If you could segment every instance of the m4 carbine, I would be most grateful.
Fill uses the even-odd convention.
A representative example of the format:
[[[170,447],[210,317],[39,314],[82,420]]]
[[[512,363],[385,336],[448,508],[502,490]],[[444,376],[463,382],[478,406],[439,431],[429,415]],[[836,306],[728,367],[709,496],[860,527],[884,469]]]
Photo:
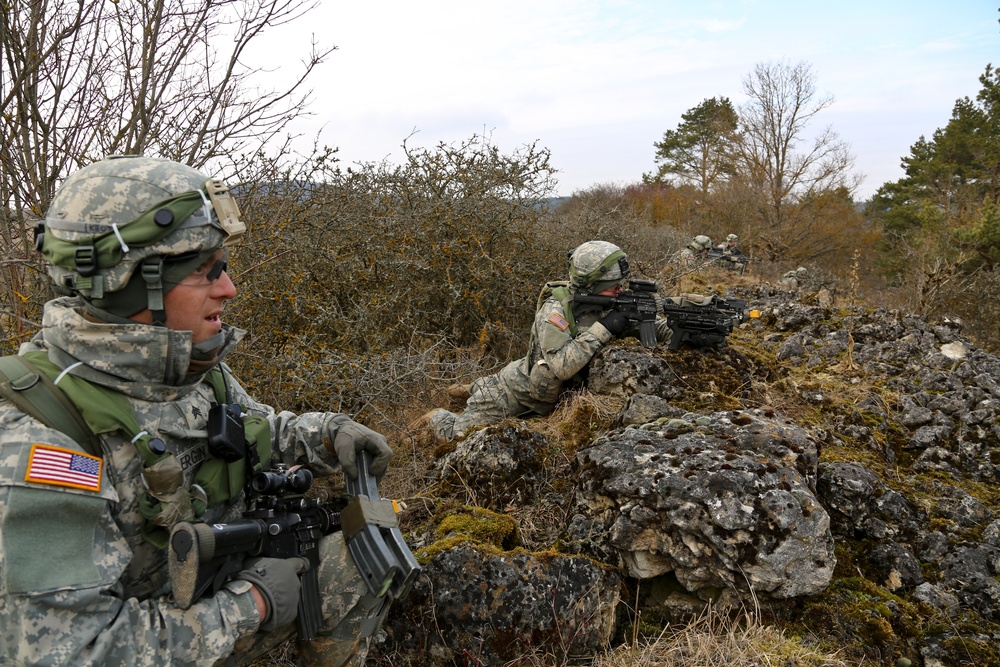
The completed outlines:
[[[707,262],[719,267],[734,271],[738,271],[743,276],[750,261],[749,256],[741,254],[729,253],[718,250],[712,250],[707,253]]]
[[[593,311],[617,310],[625,314],[630,321],[638,322],[641,344],[646,347],[656,347],[656,338],[655,321],[660,308],[656,294],[657,286],[654,281],[649,280],[631,279],[629,283],[629,289],[614,296],[602,296],[586,294],[573,294],[574,313]]]
[[[396,519],[395,502],[379,497],[375,478],[370,472],[370,454],[358,452],[358,480],[345,477],[350,500],[324,501],[302,496],[312,483],[312,473],[304,468],[276,469],[255,474],[249,484],[255,496],[243,519],[225,524],[179,522],[173,529],[168,548],[168,567],[174,598],[179,608],[186,609],[202,596],[215,594],[223,584],[241,571],[247,558],[258,557],[284,558],[303,557],[309,561],[309,569],[300,575],[301,588],[297,618],[299,639],[308,641],[314,637],[322,622],[322,609],[318,583],[319,539],[326,535],[342,529],[353,560],[374,596],[398,599],[407,593],[421,569],[402,537]]]

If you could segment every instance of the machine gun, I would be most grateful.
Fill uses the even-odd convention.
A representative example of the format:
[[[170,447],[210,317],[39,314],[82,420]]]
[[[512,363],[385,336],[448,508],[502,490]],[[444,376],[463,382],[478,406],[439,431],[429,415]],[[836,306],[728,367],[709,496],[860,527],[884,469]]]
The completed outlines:
[[[302,496],[311,486],[313,476],[309,470],[298,466],[288,469],[281,466],[254,474],[249,485],[253,495],[250,508],[241,520],[225,524],[179,522],[172,530],[168,553],[169,574],[175,599],[179,607],[186,609],[202,596],[215,594],[223,584],[242,570],[244,559],[252,557],[306,557],[310,568],[300,575],[301,588],[297,618],[299,639],[308,641],[314,637],[322,622],[322,609],[318,582],[319,538],[342,529],[351,555],[373,596],[399,599],[407,593],[421,568],[407,546],[398,528],[394,501],[380,499],[367,452],[358,452],[358,480],[346,479],[347,492],[354,498],[327,502]]]
[[[660,311],[664,314],[672,331],[669,349],[674,350],[685,342],[693,346],[708,346],[721,345],[732,330],[744,321],[746,304],[744,299],[688,294],[664,299],[658,296],[656,282],[649,280],[631,279],[629,283],[629,289],[615,296],[603,296],[574,294],[573,301],[575,313],[611,310],[621,311],[632,321],[639,323],[640,340],[645,347],[655,347],[656,341],[655,321]]]
[[[724,299],[714,295],[707,297],[695,294],[686,294],[668,298],[663,301],[663,310],[672,332],[669,349],[677,349],[684,342],[696,347],[721,345],[732,330],[744,321],[746,303],[744,299],[732,298]]]
[[[707,263],[729,270],[738,271],[740,276],[744,274],[750,261],[749,256],[741,254],[726,253],[720,250],[710,250],[707,254]]]
[[[624,313],[629,320],[639,323],[640,341],[644,347],[654,347],[656,343],[655,322],[659,308],[656,295],[657,286],[654,281],[649,280],[631,279],[629,283],[629,290],[624,291],[615,296],[603,296],[584,294],[574,294],[573,299],[574,312],[579,313],[606,310],[616,310]]]

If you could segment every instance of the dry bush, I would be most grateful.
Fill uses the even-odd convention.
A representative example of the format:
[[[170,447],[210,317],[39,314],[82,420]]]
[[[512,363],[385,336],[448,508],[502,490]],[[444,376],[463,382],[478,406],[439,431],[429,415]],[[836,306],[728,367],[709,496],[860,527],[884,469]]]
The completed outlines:
[[[564,250],[568,251],[589,240],[602,240],[614,243],[626,251],[633,269],[651,275],[680,249],[677,231],[664,216],[662,198],[658,199],[651,190],[643,197],[638,189],[609,185],[598,185],[585,191],[576,193],[571,200],[559,208],[548,222],[549,236],[560,239]],[[565,274],[565,263],[558,270]]]
[[[0,215],[0,299],[0,354],[15,353],[20,344],[30,338],[40,328],[42,308],[44,304],[53,294],[41,255],[34,250],[32,229],[40,219],[28,214],[20,215],[13,211],[7,210]]]
[[[470,365],[485,369],[522,354],[540,284],[565,271],[563,251],[551,251],[541,225],[553,186],[547,152],[529,145],[507,156],[481,136],[464,142],[427,149],[406,148],[406,161],[403,165],[366,164],[341,172],[329,152],[316,155],[293,171],[277,171],[240,193],[250,232],[231,265],[241,293],[233,305],[234,321],[252,334],[232,362],[239,375],[264,399],[291,410],[335,409],[378,421],[392,417],[387,411],[417,400],[430,382],[477,375]]]
[[[1000,305],[993,296],[1000,288],[1000,267],[990,270],[983,268],[964,274],[959,267],[940,263],[935,271],[929,271],[924,284],[926,288],[914,309],[932,322],[945,318],[964,322],[963,333],[971,337],[988,351],[995,353],[1000,352],[1000,335],[996,323],[1000,317]]]

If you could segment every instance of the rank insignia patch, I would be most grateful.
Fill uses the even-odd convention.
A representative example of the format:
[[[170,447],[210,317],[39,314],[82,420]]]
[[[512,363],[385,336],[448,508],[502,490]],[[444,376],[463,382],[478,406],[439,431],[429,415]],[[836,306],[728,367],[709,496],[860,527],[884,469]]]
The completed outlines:
[[[31,451],[25,481],[67,487],[99,492],[101,487],[101,475],[103,462],[101,458],[70,450],[47,445],[34,444]]]

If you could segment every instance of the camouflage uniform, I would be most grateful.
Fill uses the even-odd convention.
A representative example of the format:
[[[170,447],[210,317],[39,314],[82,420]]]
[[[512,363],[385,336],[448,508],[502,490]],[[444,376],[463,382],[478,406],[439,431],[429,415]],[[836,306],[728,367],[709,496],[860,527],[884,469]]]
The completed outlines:
[[[442,409],[435,410],[427,416],[428,424],[438,441],[447,441],[464,435],[471,427],[498,422],[506,418],[532,414],[545,415],[553,410],[566,384],[582,383],[582,373],[598,350],[614,337],[600,321],[607,312],[586,312],[575,316],[577,334],[573,334],[562,302],[554,295],[542,301],[535,315],[528,352],[525,357],[510,363],[497,373],[478,379],[471,384],[465,410],[458,414]],[[591,241],[580,246],[571,260],[570,292],[595,293],[626,278],[628,272],[618,272],[614,277],[582,285],[580,277],[574,274],[573,262],[598,266],[611,249],[623,255],[618,247],[601,241]],[[658,318],[656,324],[657,339],[668,343],[672,334],[664,318]],[[639,327],[635,326],[624,335],[637,335]]]
[[[574,337],[570,332],[564,308],[558,299],[548,298],[536,314],[532,330],[534,344],[525,357],[510,363],[497,373],[477,379],[470,387],[470,395],[464,412],[457,414],[444,410],[435,410],[430,419],[430,426],[440,439],[448,440],[461,436],[472,426],[494,423],[508,417],[532,414],[548,414],[554,408],[564,384],[576,380],[598,350],[612,338],[611,334],[599,321],[601,313],[589,313],[577,319],[578,335]]]
[[[0,665],[214,665],[237,651],[239,661],[247,662],[294,633],[294,624],[257,635],[261,622],[250,583],[238,577],[184,611],[173,602],[168,574],[167,552],[142,535],[150,526],[142,512],[155,492],[146,488],[149,475],[137,445],[159,437],[184,477],[169,490],[189,514],[192,482],[203,463],[210,460],[207,443],[208,414],[218,399],[205,375],[228,355],[244,333],[226,325],[208,340],[193,344],[193,333],[164,327],[165,294],[242,235],[245,228],[224,184],[177,163],[138,156],[100,161],[71,175],[53,200],[40,241],[57,291],[73,294],[46,303],[42,331],[21,348],[21,354],[40,353],[66,374],[89,382],[88,394],[102,396],[96,385],[115,392],[133,412],[141,433],[126,435],[124,420],[99,431],[101,452],[90,453],[68,435],[48,427],[0,397]],[[387,609],[369,595],[365,582],[348,555],[341,534],[321,539],[319,575],[324,617],[319,636],[299,652],[305,664],[356,665],[364,662],[369,637],[376,631]],[[226,370],[231,401],[265,423],[258,431],[262,437],[269,431],[273,461],[306,465],[319,476],[339,470],[332,439],[357,444],[351,433],[364,429],[340,413],[284,413],[253,400]],[[245,507],[237,487],[235,500],[215,502],[200,518],[210,523],[240,519]],[[225,271],[224,259],[213,263],[207,279],[215,282]],[[145,309],[151,312],[152,326],[129,318]],[[179,512],[163,524],[167,528],[188,517]]]
[[[170,597],[166,553],[143,539],[139,499],[143,491],[140,455],[120,432],[102,436],[104,463],[98,491],[25,481],[33,444],[45,444],[80,453],[80,446],[63,433],[49,429],[0,399],[0,596],[0,663],[35,664],[210,665],[231,653],[237,639],[253,645],[260,620],[247,581],[229,581],[215,596],[202,599],[187,610],[177,608]],[[190,355],[189,334],[160,327],[95,323],[85,318],[78,298],[60,298],[46,305],[42,332],[20,351],[47,350],[50,359],[64,368],[82,361],[73,373],[127,395],[141,425],[164,440],[184,466],[187,485],[207,453],[206,434],[208,412],[215,398],[208,383],[184,383]],[[327,636],[316,639],[317,648],[325,647],[340,660],[316,664],[363,664],[368,638],[376,629],[383,609],[368,597],[366,585],[348,557],[339,532],[323,539],[324,561],[320,568]],[[319,475],[337,470],[336,456],[322,445],[326,426],[345,421],[347,416],[330,413],[290,414],[256,402],[234,381],[234,400],[269,420],[275,456],[287,464],[306,463]],[[223,522],[239,518],[245,507],[239,503],[209,508],[205,521]],[[221,355],[228,353],[244,333],[230,327]],[[241,662],[255,656],[241,652]],[[330,637],[342,640],[335,647]]]
[[[705,261],[705,256],[707,252],[712,246],[710,238],[703,235],[698,235],[692,239],[690,243],[681,250],[678,256],[678,262],[683,265],[689,267],[701,262]]]
[[[807,276],[807,270],[803,267],[797,268],[799,269],[787,271],[778,282],[778,286],[790,290],[799,290],[803,285]]]

